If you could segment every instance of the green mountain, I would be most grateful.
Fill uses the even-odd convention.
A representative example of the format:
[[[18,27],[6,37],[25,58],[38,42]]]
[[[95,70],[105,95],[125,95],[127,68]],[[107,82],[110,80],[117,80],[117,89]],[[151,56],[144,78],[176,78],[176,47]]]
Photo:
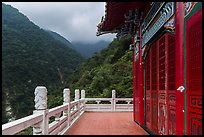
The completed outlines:
[[[75,42],[77,41],[70,43],[72,42],[70,42],[62,36],[59,34],[55,32],[48,30],[44,30],[47,32],[56,40],[57,40],[65,44],[69,47],[75,50],[80,53],[83,57],[87,59],[93,56],[96,52],[100,52],[103,49],[107,47],[110,43],[111,42],[104,41],[102,40],[95,43],[92,43],[88,44],[80,42]]]
[[[82,56],[87,59],[91,57],[96,53],[101,51],[103,49],[107,47],[109,47],[107,46],[111,43],[106,41],[100,40],[102,41],[95,42],[97,43],[92,43],[88,44],[80,42],[72,42],[73,46],[73,50],[74,49],[80,53],[81,53]]]
[[[6,123],[10,117],[17,119],[28,115],[33,113],[34,107],[34,91],[36,86],[42,85],[47,87],[48,91],[48,106],[50,107],[54,104],[61,103],[56,96],[60,96],[62,99],[62,91],[70,80],[70,76],[73,72],[83,61],[82,56],[76,51],[68,47],[66,44],[55,39],[49,34],[41,28],[36,25],[29,20],[26,16],[21,13],[15,8],[11,7],[10,5],[6,5],[2,3],[2,123]]]
[[[101,52],[97,53],[91,58],[90,58],[80,66],[80,68],[75,71],[71,80],[72,80],[70,86],[69,86],[72,92],[75,89],[85,89],[86,93],[86,97],[111,97],[111,90],[114,89],[116,90],[116,96],[119,97],[132,97],[132,51],[129,50],[129,46],[131,43],[131,38],[127,37],[125,37],[119,40],[115,39],[114,39],[107,48],[103,49]]]

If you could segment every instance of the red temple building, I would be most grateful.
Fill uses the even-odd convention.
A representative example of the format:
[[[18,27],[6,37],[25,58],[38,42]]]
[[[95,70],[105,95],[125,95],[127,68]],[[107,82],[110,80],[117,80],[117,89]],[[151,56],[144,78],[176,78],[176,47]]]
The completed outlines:
[[[151,134],[170,135],[202,135],[202,2],[126,2],[107,2],[105,6],[105,14],[98,26],[97,36],[108,33],[115,33],[118,38],[128,35],[132,36],[132,43],[129,48],[132,49],[133,63],[132,69],[133,81],[133,103],[134,109],[133,113],[134,121]]]

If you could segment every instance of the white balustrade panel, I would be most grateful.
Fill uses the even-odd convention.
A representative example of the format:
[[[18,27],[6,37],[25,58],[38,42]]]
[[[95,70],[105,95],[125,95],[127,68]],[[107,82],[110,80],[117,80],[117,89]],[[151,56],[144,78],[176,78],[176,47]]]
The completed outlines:
[[[32,126],[37,123],[41,121],[42,121],[42,114],[34,114],[29,116],[13,121],[2,125],[2,135],[13,135],[31,126]]]
[[[131,98],[85,98],[86,103],[85,106],[85,111],[133,111],[133,104],[131,102],[134,100]],[[111,104],[101,104],[102,100],[104,102],[111,102]],[[117,102],[120,101],[126,102],[126,104],[122,104]],[[93,104],[88,103],[87,105],[87,102],[97,102]]]

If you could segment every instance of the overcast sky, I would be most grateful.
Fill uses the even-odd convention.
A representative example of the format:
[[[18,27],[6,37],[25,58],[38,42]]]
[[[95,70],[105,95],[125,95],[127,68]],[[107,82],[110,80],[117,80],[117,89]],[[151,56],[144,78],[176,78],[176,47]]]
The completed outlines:
[[[79,41],[87,43],[92,43],[101,40],[111,41],[115,36],[115,34],[105,34],[97,37],[96,34],[97,29],[97,25],[100,21],[102,16],[105,15],[105,2],[4,2],[2,3],[8,4],[16,8],[22,13],[27,16],[30,20],[40,27],[46,29],[54,31],[58,33],[64,37],[68,40],[72,42],[77,41]]]

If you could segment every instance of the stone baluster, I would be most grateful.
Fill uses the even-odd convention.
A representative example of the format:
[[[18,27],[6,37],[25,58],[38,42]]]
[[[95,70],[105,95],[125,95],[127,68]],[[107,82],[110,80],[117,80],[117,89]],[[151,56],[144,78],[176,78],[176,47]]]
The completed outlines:
[[[99,105],[101,101],[97,100],[96,99],[97,105],[97,109],[99,110],[100,109],[100,105]]]
[[[112,104],[111,102],[112,106],[111,104],[112,108],[111,107],[112,111],[115,111],[115,107],[116,103],[115,99],[116,95],[116,91],[114,90],[112,90]]]
[[[60,121],[61,112],[58,113],[54,115],[55,119],[55,121],[58,125],[56,133],[58,134],[60,132],[61,126],[59,125]]]
[[[85,99],[85,90],[81,90],[81,98]]]
[[[78,116],[80,111],[79,110],[80,106],[79,95],[80,97],[79,92],[80,92],[79,89],[75,89],[75,101],[78,101],[77,105],[75,106],[75,110],[79,111],[75,113],[77,113],[77,117]]]
[[[83,102],[82,103],[83,111],[85,111],[85,90],[81,90],[81,99],[84,99],[82,100]]]
[[[128,110],[130,110],[130,102],[132,101],[126,101],[128,105]]]
[[[68,121],[67,125],[70,126],[70,122],[71,120],[70,115],[71,117],[70,112],[70,89],[67,88],[63,90],[63,95],[64,99],[63,104],[67,104],[68,106],[68,108],[66,112],[65,110],[63,114],[65,115],[63,116],[67,116],[68,120]]]
[[[75,89],[75,100],[79,100],[79,89]]]
[[[47,91],[46,87],[42,86],[37,86],[35,89],[34,95],[35,93],[35,100],[34,98],[35,104],[35,111],[33,111],[34,114],[38,113],[42,113],[43,114],[43,118],[41,122],[38,123],[33,126],[33,135],[46,135],[48,134],[49,120],[47,114],[48,114],[47,103]]]

